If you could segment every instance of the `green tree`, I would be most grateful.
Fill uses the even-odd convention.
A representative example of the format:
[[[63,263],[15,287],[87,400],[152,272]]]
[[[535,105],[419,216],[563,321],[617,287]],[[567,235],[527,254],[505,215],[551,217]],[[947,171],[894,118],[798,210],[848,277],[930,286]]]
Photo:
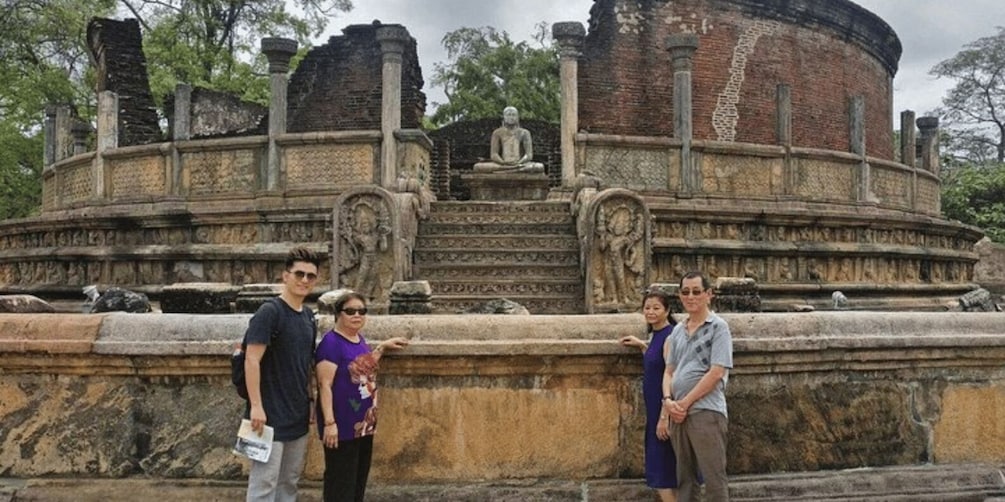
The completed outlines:
[[[145,52],[153,95],[158,102],[173,91],[177,83],[182,82],[240,95],[244,99],[264,103],[268,102],[268,82],[264,58],[259,53],[259,40],[265,36],[286,36],[294,38],[306,49],[312,37],[321,34],[333,13],[352,9],[350,0],[118,0],[127,11],[140,22],[143,31]]]
[[[949,78],[957,82],[943,99],[943,105],[938,111],[946,128],[950,131],[948,144],[944,145],[948,153],[960,161],[981,165],[993,161],[999,163],[1005,162],[1005,27],[999,27],[997,34],[979,39],[968,44],[953,57],[937,64],[930,72],[933,76]]]
[[[0,10],[0,71],[0,154],[0,219],[28,216],[38,212],[41,198],[41,174],[43,159],[43,140],[41,132],[45,106],[56,103],[70,105],[77,114],[86,119],[94,114],[93,74],[85,43],[86,22],[93,16],[108,16],[114,11],[115,0],[7,0]]]
[[[500,116],[505,105],[519,108],[521,118],[534,118],[558,122],[560,117],[560,96],[559,63],[557,50],[548,40],[546,24],[537,25],[536,47],[524,42],[514,42],[507,33],[490,27],[474,28],[461,28],[445,35],[442,41],[450,62],[435,64],[431,84],[443,87],[448,103],[434,103],[438,107],[432,117],[433,124],[440,125],[456,121]]]
[[[942,190],[942,209],[944,216],[984,229],[987,236],[996,242],[1005,243],[1005,162],[984,166],[970,164],[962,165],[944,175]]]

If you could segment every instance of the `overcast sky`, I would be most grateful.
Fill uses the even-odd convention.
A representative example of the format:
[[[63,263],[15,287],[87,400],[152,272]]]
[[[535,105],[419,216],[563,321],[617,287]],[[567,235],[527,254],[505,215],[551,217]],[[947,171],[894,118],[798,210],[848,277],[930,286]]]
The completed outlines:
[[[902,110],[911,109],[921,116],[937,107],[951,82],[929,76],[928,72],[936,63],[954,56],[967,42],[995,34],[997,25],[1005,25],[1005,0],[855,0],[858,4],[875,13],[892,27],[902,41],[903,53],[894,83],[894,109],[896,118]],[[430,105],[427,111],[431,112],[433,102],[445,102],[443,91],[430,85],[433,64],[447,59],[440,43],[444,34],[461,27],[491,26],[509,33],[514,40],[528,40],[538,22],[580,21],[587,27],[591,0],[356,0],[354,10],[332,19],[326,33],[317,43],[325,43],[330,35],[340,34],[342,28],[349,24],[368,23],[378,18],[382,23],[402,23],[417,40],[420,63],[426,80],[425,90]]]

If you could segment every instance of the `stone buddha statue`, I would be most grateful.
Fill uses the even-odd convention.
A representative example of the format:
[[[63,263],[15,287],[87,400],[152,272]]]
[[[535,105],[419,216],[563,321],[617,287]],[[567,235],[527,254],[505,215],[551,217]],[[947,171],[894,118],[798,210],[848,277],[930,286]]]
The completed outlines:
[[[532,140],[530,132],[520,127],[518,111],[515,107],[509,106],[503,110],[503,125],[494,131],[491,138],[490,161],[485,161],[474,164],[474,173],[544,173],[544,165],[533,161],[533,155]]]

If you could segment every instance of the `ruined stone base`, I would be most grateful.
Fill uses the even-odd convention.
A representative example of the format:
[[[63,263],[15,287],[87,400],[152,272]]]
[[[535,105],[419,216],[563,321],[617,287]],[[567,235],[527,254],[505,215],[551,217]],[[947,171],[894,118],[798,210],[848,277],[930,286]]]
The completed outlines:
[[[498,173],[494,174],[482,173],[469,173],[461,175],[461,178],[470,190],[471,200],[479,200],[483,201],[498,200],[504,201],[513,200],[546,200],[549,190],[549,180],[546,174],[510,173]]]
[[[931,501],[984,502],[1005,497],[1005,484],[1001,467],[975,464],[841,470],[730,477],[730,498],[733,502],[774,501]],[[490,482],[408,485],[391,484],[372,479],[367,490],[367,500],[378,502],[419,501],[553,501],[560,502],[631,501],[648,502],[654,499],[653,491],[647,488],[643,479],[591,479],[586,481],[525,479]],[[0,501],[25,500],[96,502],[127,500],[239,500],[244,497],[246,485],[244,480],[137,478],[109,479],[52,478],[15,479],[0,479]],[[322,500],[320,482],[302,480],[298,500],[309,502]]]

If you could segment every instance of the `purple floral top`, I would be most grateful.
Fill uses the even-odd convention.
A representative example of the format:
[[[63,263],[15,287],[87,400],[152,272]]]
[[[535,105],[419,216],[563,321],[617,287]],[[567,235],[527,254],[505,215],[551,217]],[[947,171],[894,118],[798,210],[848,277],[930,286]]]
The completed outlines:
[[[315,362],[328,361],[334,363],[337,367],[332,386],[334,416],[339,433],[339,441],[346,441],[369,435],[373,435],[376,427],[377,383],[376,384],[377,361],[361,333],[359,342],[353,343],[334,331],[328,331],[315,351]],[[321,402],[318,398],[317,407],[317,419],[319,435],[323,438],[324,432],[324,416],[321,410]]]

